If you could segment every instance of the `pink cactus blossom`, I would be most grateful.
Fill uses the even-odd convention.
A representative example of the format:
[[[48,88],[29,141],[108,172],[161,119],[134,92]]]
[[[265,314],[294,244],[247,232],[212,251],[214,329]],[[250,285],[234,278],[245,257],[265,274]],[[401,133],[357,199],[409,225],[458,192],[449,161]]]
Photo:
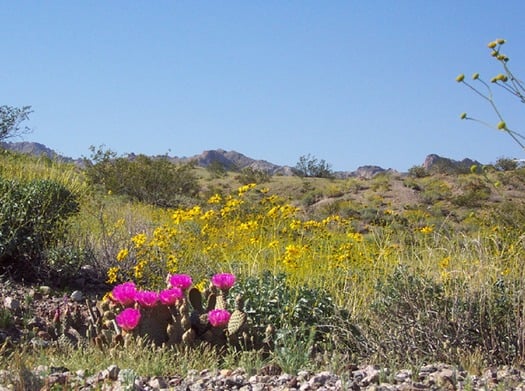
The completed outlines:
[[[233,274],[229,273],[220,273],[214,275],[211,280],[212,284],[221,290],[227,290],[231,288],[234,284],[236,280],[236,278]]]
[[[184,295],[182,289],[178,287],[174,287],[174,288],[167,289],[160,292],[159,297],[161,303],[167,305],[173,305],[183,298]]]
[[[215,310],[211,310],[208,314],[208,320],[211,325],[215,327],[223,327],[227,325],[231,316],[231,315],[227,310],[219,309],[213,309]]]
[[[177,287],[183,290],[183,291],[191,287],[192,283],[192,279],[189,275],[185,274],[174,274],[169,277],[169,285],[172,287]]]
[[[124,306],[127,306],[132,304],[135,302],[137,290],[134,282],[128,282],[121,284],[114,287],[111,293],[112,298],[116,301]]]
[[[151,307],[156,306],[159,300],[159,295],[157,292],[151,291],[138,291],[136,295],[136,300],[141,306],[146,307]]]
[[[138,324],[142,315],[138,309],[130,308],[125,308],[121,313],[116,316],[116,321],[118,326],[124,330],[129,331],[133,330]]]

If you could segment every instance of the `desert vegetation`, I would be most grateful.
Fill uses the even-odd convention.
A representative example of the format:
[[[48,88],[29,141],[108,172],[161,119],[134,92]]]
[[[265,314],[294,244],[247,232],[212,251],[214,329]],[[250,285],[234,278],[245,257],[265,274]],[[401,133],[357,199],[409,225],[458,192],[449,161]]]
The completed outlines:
[[[4,286],[26,285],[49,288],[58,297],[66,295],[59,307],[69,308],[69,293],[78,289],[78,276],[87,269],[99,283],[93,291],[84,285],[89,316],[63,311],[41,314],[41,328],[34,325],[34,297],[27,295],[22,312],[3,307],[0,313],[0,362],[22,386],[28,370],[42,364],[94,371],[114,363],[137,374],[158,375],[193,369],[242,367],[251,372],[271,363],[290,373],[304,369],[342,371],[347,363],[366,362],[397,369],[441,361],[477,373],[490,366],[523,365],[525,352],[524,323],[525,287],[522,262],[525,256],[525,166],[505,157],[492,164],[453,173],[447,168],[430,172],[416,166],[407,173],[383,173],[370,178],[334,178],[328,164],[309,155],[300,159],[297,176],[272,176],[254,169],[235,171],[216,166],[207,169],[193,164],[174,164],[161,157],[122,157],[94,147],[92,156],[80,165],[5,151],[0,152],[0,267]],[[45,343],[35,343],[43,338],[42,330],[52,337]],[[75,329],[74,340],[66,331]],[[49,290],[42,300],[50,300]]]

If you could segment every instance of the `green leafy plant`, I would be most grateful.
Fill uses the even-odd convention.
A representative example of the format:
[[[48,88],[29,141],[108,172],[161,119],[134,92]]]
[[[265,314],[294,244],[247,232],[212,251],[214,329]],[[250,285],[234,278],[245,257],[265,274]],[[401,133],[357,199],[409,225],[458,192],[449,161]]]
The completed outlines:
[[[28,277],[42,271],[40,268],[45,265],[41,255],[46,249],[55,245],[64,235],[63,224],[67,218],[78,212],[78,200],[68,189],[56,182],[48,180],[35,180],[25,183],[0,178],[0,265],[18,274]]]
[[[103,188],[107,192],[126,196],[133,200],[142,202],[165,208],[180,206],[186,203],[197,195],[200,188],[196,177],[193,171],[193,164],[173,164],[166,156],[153,158],[144,155],[121,157],[117,157],[114,152],[100,148],[91,147],[92,153],[91,160],[85,159],[87,177],[92,184]]]
[[[306,342],[310,337],[310,328],[316,326],[316,340],[323,340],[331,329],[330,318],[336,314],[336,307],[330,295],[326,292],[306,286],[292,286],[284,273],[276,275],[264,271],[262,275],[245,278],[233,287],[231,292],[232,296],[239,294],[244,298],[244,308],[253,327],[262,334],[270,324],[274,328],[277,335],[291,333],[297,338],[297,342],[301,341]]]

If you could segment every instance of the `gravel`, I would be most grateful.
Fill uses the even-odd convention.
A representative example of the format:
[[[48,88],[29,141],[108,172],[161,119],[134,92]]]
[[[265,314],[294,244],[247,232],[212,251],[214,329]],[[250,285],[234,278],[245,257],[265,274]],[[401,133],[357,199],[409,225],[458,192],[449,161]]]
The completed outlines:
[[[348,371],[341,375],[337,375],[328,371],[316,373],[301,370],[296,374],[279,373],[279,368],[271,364],[255,374],[248,374],[243,369],[210,371],[191,371],[185,376],[176,375],[161,377],[157,376],[149,377],[139,376],[130,369],[120,369],[116,365],[112,365],[91,376],[86,376],[84,371],[71,372],[66,368],[59,368],[40,366],[25,376],[24,390],[53,390],[57,389],[94,390],[134,390],[138,391],[161,390],[183,390],[187,391],[224,390],[255,391],[280,390],[294,391],[363,390],[375,391],[442,390],[525,390],[525,371],[517,368],[506,367],[486,369],[483,374],[476,376],[444,364],[434,364],[421,367],[418,371],[403,369],[392,373],[387,369],[371,365],[349,366]],[[15,389],[19,389],[20,383],[11,378],[11,374],[6,371],[0,371],[0,391]]]

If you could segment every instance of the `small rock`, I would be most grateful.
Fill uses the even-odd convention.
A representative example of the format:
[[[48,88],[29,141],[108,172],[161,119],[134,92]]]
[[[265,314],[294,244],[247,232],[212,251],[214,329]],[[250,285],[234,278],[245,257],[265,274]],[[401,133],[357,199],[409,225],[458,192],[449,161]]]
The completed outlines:
[[[120,370],[117,365],[113,365],[115,364],[109,366],[103,371],[104,377],[104,378],[115,381],[116,380],[118,379],[118,375]]]
[[[4,300],[4,307],[9,310],[14,312],[19,310],[20,308],[20,301],[14,298],[10,297],[6,297]]]
[[[71,300],[78,302],[81,302],[84,298],[84,296],[82,292],[78,290],[76,290],[72,292],[70,296]]]
[[[51,292],[51,288],[49,286],[43,285],[38,288],[39,292],[43,295],[49,295]]]
[[[396,382],[401,383],[402,383],[408,380],[412,375],[412,371],[410,370],[402,370],[396,374],[394,378]]]
[[[164,378],[162,377],[154,376],[148,383],[148,384],[152,389],[157,390],[164,389],[168,388],[168,384]]]

